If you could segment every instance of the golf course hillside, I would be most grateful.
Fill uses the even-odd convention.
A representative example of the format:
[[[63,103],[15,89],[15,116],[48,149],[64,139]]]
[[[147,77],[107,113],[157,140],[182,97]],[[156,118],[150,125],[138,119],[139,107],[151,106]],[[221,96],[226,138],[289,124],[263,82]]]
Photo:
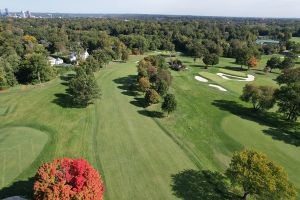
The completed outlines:
[[[18,195],[29,197],[32,195],[32,180],[39,166],[56,158],[84,158],[101,174],[105,187],[104,199],[177,199],[172,188],[173,176],[187,169],[217,171],[223,173],[228,166],[234,152],[246,149],[253,149],[263,153],[286,170],[290,181],[295,185],[296,189],[300,192],[300,144],[297,135],[298,126],[289,126],[289,123],[279,119],[273,111],[259,113],[253,111],[250,103],[242,102],[239,98],[245,85],[250,82],[233,79],[224,79],[216,74],[221,73],[245,78],[250,74],[256,78],[250,81],[258,85],[278,86],[274,79],[278,76],[278,72],[264,74],[262,70],[265,64],[261,63],[257,69],[240,71],[240,66],[232,63],[233,59],[221,58],[218,65],[205,69],[203,63],[178,54],[177,56],[188,68],[183,71],[172,71],[173,81],[169,90],[177,97],[177,110],[166,117],[160,109],[161,102],[147,107],[141,102],[145,95],[133,87],[137,80],[137,63],[145,56],[131,56],[127,62],[112,62],[95,74],[96,80],[101,90],[101,97],[86,107],[75,107],[68,104],[67,83],[68,78],[74,72],[67,72],[49,82],[33,86],[19,86],[0,92],[0,103],[3,113],[0,117],[0,166],[1,174],[0,189],[0,198]],[[209,84],[220,86],[227,91],[222,91],[215,87],[210,87]],[[196,80],[194,76],[200,76],[208,82]]]

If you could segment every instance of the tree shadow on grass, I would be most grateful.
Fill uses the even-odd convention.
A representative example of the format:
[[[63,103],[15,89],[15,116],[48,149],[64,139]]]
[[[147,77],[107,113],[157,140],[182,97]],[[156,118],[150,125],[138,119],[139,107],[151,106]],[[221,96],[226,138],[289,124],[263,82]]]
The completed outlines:
[[[206,66],[205,65],[197,64],[191,64],[190,67],[201,68],[206,69]]]
[[[299,147],[300,145],[300,133],[296,131],[282,130],[281,130],[277,128],[271,128],[267,130],[264,130],[264,133],[270,136],[274,139],[282,141],[288,144],[291,144],[297,147]]]
[[[229,185],[227,184],[225,176],[217,172],[213,172],[206,170],[201,171],[191,170],[186,170],[172,176],[172,185],[171,185],[173,193],[176,197],[186,200],[232,200],[239,199],[238,196],[229,191]]]
[[[1,199],[13,196],[19,196],[31,199],[33,195],[33,189],[34,179],[33,177],[29,178],[30,179],[15,182],[11,185],[3,188],[0,190],[0,199]]]
[[[223,67],[228,70],[230,70],[240,72],[244,72],[249,71],[247,69],[238,67],[228,66]]]
[[[145,101],[144,98],[134,98],[134,100],[129,102],[131,103],[129,104],[131,104],[137,107],[145,108],[147,106]]]
[[[255,112],[252,108],[248,108],[243,106],[235,101],[221,100],[216,100],[211,104],[222,110],[227,111],[231,113],[244,119],[252,121],[262,125],[271,127],[269,129],[262,131],[266,134],[277,140],[283,141],[288,144],[299,146],[300,144],[300,134],[297,128],[300,124],[293,122],[284,120],[282,117],[275,113],[261,112]]]
[[[162,112],[156,111],[143,110],[139,110],[141,111],[138,111],[138,113],[147,117],[156,118],[164,118],[164,114]]]

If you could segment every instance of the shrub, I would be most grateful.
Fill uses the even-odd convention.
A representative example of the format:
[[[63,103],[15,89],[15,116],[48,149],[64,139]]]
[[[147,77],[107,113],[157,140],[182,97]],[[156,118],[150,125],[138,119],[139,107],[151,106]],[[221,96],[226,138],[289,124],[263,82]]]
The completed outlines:
[[[54,199],[58,199],[62,200],[67,199],[81,199],[98,200],[102,200],[103,196],[104,188],[103,183],[99,174],[87,161],[80,159],[76,159],[64,158],[62,159],[57,159],[50,163],[45,163],[39,168],[37,173],[35,177],[36,180],[34,184],[34,199],[39,200]]]
[[[158,93],[153,89],[151,89],[147,91],[145,95],[145,102],[149,105],[159,103],[159,99],[160,97]]]
[[[151,85],[148,78],[144,77],[143,77],[139,79],[139,88],[142,92],[146,92],[149,88],[150,90]]]
[[[174,95],[172,94],[168,94],[164,97],[164,101],[161,108],[162,108],[163,111],[168,113],[168,114],[176,110],[177,106],[177,102]]]

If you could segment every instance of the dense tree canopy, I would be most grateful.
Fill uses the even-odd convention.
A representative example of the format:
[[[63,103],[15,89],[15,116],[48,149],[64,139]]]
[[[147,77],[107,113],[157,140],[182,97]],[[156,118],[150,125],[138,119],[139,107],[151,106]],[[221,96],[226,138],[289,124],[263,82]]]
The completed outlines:
[[[257,152],[252,150],[245,150],[234,154],[228,169],[227,168],[226,174],[233,184],[235,184],[243,188],[243,199],[247,199],[249,195],[258,197],[259,199],[272,200],[279,200],[283,199],[290,200],[296,200],[296,192],[295,188],[288,180],[287,174],[284,169],[268,159],[266,155]]]
[[[99,98],[100,94],[100,90],[98,85],[93,74],[91,73],[87,73],[83,67],[80,67],[76,69],[76,73],[75,77],[70,80],[69,85],[69,92],[72,97],[73,102],[75,106],[86,106],[91,103],[92,103],[94,99]]]
[[[251,102],[255,110],[266,110],[270,109],[274,106],[275,102],[274,93],[275,89],[273,87],[267,86],[257,86],[253,84],[247,84],[243,89],[243,93],[240,98],[242,98],[240,99],[247,102]]]
[[[38,200],[57,199],[65,200],[72,199],[94,199],[101,200],[103,199],[104,187],[101,177],[97,171],[86,161],[81,159],[76,159],[64,158],[62,159],[57,159],[52,162],[45,163],[39,168],[35,177],[34,190],[34,199]]]

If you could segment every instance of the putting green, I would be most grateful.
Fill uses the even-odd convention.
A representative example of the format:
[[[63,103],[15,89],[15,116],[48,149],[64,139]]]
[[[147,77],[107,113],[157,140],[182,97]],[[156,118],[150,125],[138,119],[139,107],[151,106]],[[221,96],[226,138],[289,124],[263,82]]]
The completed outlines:
[[[44,133],[38,130],[26,127],[9,127],[0,129],[0,172],[1,176],[0,183],[0,188],[4,187],[10,183],[21,174],[24,170],[30,166],[42,150],[48,140],[48,136]]]
[[[257,123],[252,121],[246,120],[234,115],[231,115],[223,119],[222,123],[222,127],[226,134],[234,140],[244,145],[245,148],[257,150],[266,154],[273,160],[285,168],[289,175],[290,180],[295,184],[298,189],[300,186],[300,175],[298,166],[300,166],[300,148],[286,143],[282,141],[274,140],[271,135],[272,128]]]

